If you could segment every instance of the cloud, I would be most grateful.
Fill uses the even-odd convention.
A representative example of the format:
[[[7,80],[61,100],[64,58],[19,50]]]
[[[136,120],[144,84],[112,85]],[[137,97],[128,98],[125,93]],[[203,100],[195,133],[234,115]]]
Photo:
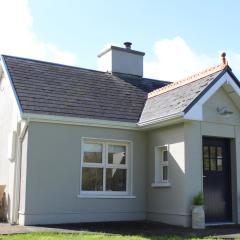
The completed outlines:
[[[0,53],[18,56],[20,56],[57,62],[65,64],[76,65],[77,61],[77,57],[74,53],[61,49],[57,46],[55,44],[44,41],[35,33],[33,28],[34,20],[31,14],[28,2],[30,0],[0,0],[0,7],[1,11],[0,18],[0,27],[1,31],[0,44]],[[188,75],[210,66],[218,63],[219,61],[218,57],[220,52],[217,53],[216,56],[210,56],[206,54],[199,54],[193,51],[189,45],[180,37],[176,37],[172,39],[164,39],[156,42],[154,46],[154,51],[156,58],[154,61],[145,62],[144,69],[145,76],[160,79],[173,81],[180,79]],[[227,55],[231,67],[236,74],[240,76],[240,53],[236,53],[228,49]],[[104,46],[104,50],[111,45],[119,46],[117,44],[113,43],[109,43]]]
[[[0,44],[0,53],[5,54],[34,58],[63,63],[68,64],[76,64],[76,56],[72,53],[68,51],[64,51],[60,49],[54,44],[42,41],[33,31],[33,18],[28,4],[28,0],[0,0],[0,7],[1,11],[0,18],[0,27],[1,31]]]
[[[187,76],[193,74],[206,68],[212,66],[217,65],[219,62],[220,51],[214,56],[210,56],[206,54],[198,54],[192,50],[190,46],[180,37],[176,37],[172,39],[164,39],[156,42],[154,48],[154,52],[156,56],[156,60],[145,63],[144,68],[144,74],[146,77],[150,77],[164,80],[175,81]],[[233,69],[236,73],[240,72],[239,62],[240,64],[240,54],[237,54],[230,51],[227,57],[230,56],[229,62]]]

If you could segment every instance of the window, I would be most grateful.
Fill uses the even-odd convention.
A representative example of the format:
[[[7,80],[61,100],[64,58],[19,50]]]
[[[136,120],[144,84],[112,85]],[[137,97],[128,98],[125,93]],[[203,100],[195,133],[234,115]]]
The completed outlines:
[[[220,146],[203,146],[203,165],[204,171],[212,171],[216,172],[217,171],[219,172],[223,171],[223,148]]]
[[[169,156],[168,147],[166,146],[157,146],[159,147],[155,147],[155,182],[151,185],[154,187],[165,187],[170,186],[169,181]]]
[[[82,150],[81,171],[81,193],[92,194],[90,193],[99,194],[114,194],[128,194],[129,190],[129,143],[117,141],[109,141],[89,139],[84,139],[82,143]]]

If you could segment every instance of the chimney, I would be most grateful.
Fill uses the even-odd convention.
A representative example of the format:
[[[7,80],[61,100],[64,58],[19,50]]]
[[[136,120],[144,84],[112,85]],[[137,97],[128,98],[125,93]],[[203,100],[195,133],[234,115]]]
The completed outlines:
[[[130,42],[124,42],[124,47],[121,47],[111,46],[98,55],[99,70],[102,71],[114,73],[121,73],[135,75],[139,76],[143,76],[143,56],[146,54],[143,52],[132,50],[132,43]]]

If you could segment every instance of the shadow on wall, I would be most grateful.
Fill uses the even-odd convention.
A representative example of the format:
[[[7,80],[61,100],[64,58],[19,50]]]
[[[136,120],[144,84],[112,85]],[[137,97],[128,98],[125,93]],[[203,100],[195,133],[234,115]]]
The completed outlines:
[[[186,170],[184,137],[183,126],[177,125],[174,127],[152,132],[149,135],[149,155],[148,186],[148,206],[147,210],[149,215],[149,219],[155,221],[159,221],[168,222],[171,220],[172,224],[180,224],[184,222],[185,226],[187,220],[182,218],[187,218],[190,222],[190,216],[191,202],[186,191],[186,185],[187,179]],[[168,175],[170,187],[151,187],[152,183],[154,183],[155,169],[155,148],[159,146],[168,146]]]
[[[159,193],[161,190],[161,197],[165,193],[164,199],[166,204],[163,209],[170,209],[175,212],[180,215],[182,214],[186,215],[187,219],[187,225],[191,227],[191,221],[192,209],[193,205],[192,202],[195,195],[202,191],[202,181],[201,183],[202,171],[201,167],[202,165],[202,156],[196,157],[192,153],[189,158],[188,150],[190,146],[185,144],[187,142],[176,142],[171,143],[169,155],[169,181],[172,187],[164,189],[159,189]],[[197,150],[202,150],[202,146],[197,144]],[[169,196],[166,194],[169,190]]]
[[[192,140],[192,136],[195,137],[195,132],[191,130],[191,135],[186,130],[185,125],[181,124],[177,124],[172,126],[154,130],[148,133],[148,178],[147,219],[154,221],[159,221],[176,225],[189,226],[191,225],[191,215],[192,199],[194,195],[201,191],[202,187],[201,183],[202,175],[201,168],[202,164],[201,157],[201,150],[202,148],[200,135]],[[155,148],[165,146],[168,150],[168,161],[169,181],[167,185],[161,184],[161,177],[159,187],[157,184],[153,184],[155,180],[154,178],[155,174]]]

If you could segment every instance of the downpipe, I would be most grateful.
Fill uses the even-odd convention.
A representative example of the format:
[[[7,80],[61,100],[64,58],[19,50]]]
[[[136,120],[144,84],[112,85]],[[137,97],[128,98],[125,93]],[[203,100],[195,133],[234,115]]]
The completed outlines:
[[[18,123],[18,133],[17,144],[16,148],[17,152],[15,165],[14,174],[14,179],[13,198],[13,203],[12,207],[13,207],[11,219],[10,223],[13,224],[18,224],[19,211],[20,203],[20,198],[21,178],[21,173],[22,153],[22,143],[28,128],[29,122],[30,121],[25,121],[25,124],[21,132],[21,122]]]

